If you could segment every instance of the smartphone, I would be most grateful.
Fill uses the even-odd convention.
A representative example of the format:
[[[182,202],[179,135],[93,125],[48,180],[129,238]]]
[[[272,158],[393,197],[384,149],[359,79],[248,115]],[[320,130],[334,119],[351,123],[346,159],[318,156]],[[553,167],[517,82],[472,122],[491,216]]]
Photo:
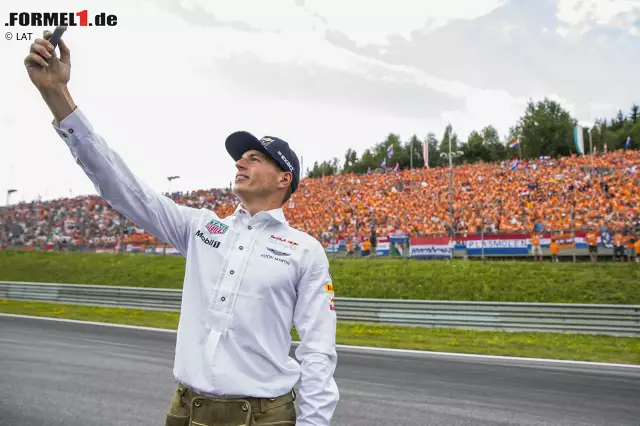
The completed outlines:
[[[49,40],[49,42],[53,45],[54,49],[57,47],[59,42],[62,37],[63,33],[67,30],[67,26],[57,26],[54,30],[52,35]]]

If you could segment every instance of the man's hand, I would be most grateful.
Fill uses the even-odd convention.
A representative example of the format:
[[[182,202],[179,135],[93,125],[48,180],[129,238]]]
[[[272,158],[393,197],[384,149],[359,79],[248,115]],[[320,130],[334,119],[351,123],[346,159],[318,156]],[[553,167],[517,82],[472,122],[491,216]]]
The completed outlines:
[[[29,55],[23,60],[31,80],[38,90],[42,93],[48,92],[65,87],[70,79],[70,51],[63,40],[59,41],[60,58],[57,57],[53,46],[48,40],[52,34],[50,31],[44,31],[43,38],[38,38],[30,47]]]
[[[50,31],[44,31],[42,39],[38,38],[30,47],[29,55],[23,60],[31,81],[37,88],[48,105],[58,123],[70,114],[76,107],[67,89],[67,84],[70,79],[70,51],[63,40],[59,41],[60,58],[57,57],[53,45],[48,41],[52,34]]]

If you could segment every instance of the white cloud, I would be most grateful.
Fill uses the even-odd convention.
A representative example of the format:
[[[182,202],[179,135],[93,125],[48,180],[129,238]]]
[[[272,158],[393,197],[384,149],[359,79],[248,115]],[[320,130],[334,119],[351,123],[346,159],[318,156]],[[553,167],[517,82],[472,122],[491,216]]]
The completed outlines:
[[[105,12],[119,16],[117,28],[70,28],[64,36],[72,51],[72,77],[70,88],[75,101],[89,117],[96,129],[142,179],[161,192],[168,188],[167,175],[181,175],[171,188],[185,190],[227,186],[235,168],[222,142],[229,133],[243,128],[258,135],[273,134],[290,141],[304,160],[305,167],[334,156],[341,158],[349,146],[360,153],[393,132],[407,140],[414,133],[423,138],[430,130],[440,136],[449,121],[462,139],[471,131],[493,123],[504,135],[522,111],[527,99],[515,97],[503,89],[489,90],[460,81],[436,77],[414,67],[393,65],[336,47],[324,38],[327,29],[343,32],[360,43],[382,43],[392,33],[408,37],[409,31],[458,19],[471,19],[489,12],[502,2],[498,0],[436,2],[430,1],[361,2],[309,1],[301,8],[293,0],[232,2],[193,0],[155,2],[139,0],[111,2],[64,0],[57,2],[55,10]],[[96,192],[91,183],[73,161],[68,149],[50,126],[51,114],[28,78],[22,63],[30,42],[4,42],[0,44],[5,65],[0,83],[0,129],[2,133],[0,157],[0,193],[13,186],[20,191],[12,200],[33,199],[39,194],[48,198]],[[289,69],[298,64],[309,71],[309,85],[314,83],[313,72],[325,68],[373,82],[401,84],[442,94],[460,102],[460,109],[442,108],[440,112],[422,117],[375,113],[365,106],[346,106],[330,99],[320,102],[304,98],[304,89],[291,100],[265,89],[256,93],[245,88],[250,85],[221,71],[221,66],[233,56],[247,53]],[[30,0],[24,11],[50,11],[52,3],[42,0]],[[178,5],[196,13],[199,24],[188,21],[170,9]],[[258,64],[250,76],[260,88],[274,83],[263,76]],[[4,2],[0,4],[0,16],[6,17],[11,10]],[[346,91],[352,98],[362,97],[362,93]],[[284,72],[276,77],[286,82],[289,74]],[[535,100],[548,93],[530,93]],[[469,72],[480,73],[484,70],[471,67]],[[43,29],[25,28],[39,34]],[[248,25],[257,31],[245,31]],[[505,68],[509,58],[502,58]]]
[[[640,0],[558,0],[557,17],[562,23],[582,33],[595,26],[614,28],[625,31],[632,35],[640,35],[637,24],[633,24],[640,18]],[[568,34],[568,28],[562,31]]]
[[[172,183],[174,189],[191,189],[226,186],[235,167],[224,149],[223,141],[228,134],[239,129],[246,129],[259,135],[267,133],[276,134],[292,142],[307,164],[333,156],[342,157],[347,144],[362,150],[392,132],[400,132],[405,138],[414,133],[425,136],[432,118],[418,122],[345,109],[337,105],[319,105],[302,101],[292,102],[244,94],[214,73],[204,75],[200,69],[234,53],[251,52],[273,62],[308,61],[363,75],[376,70],[377,77],[385,77],[385,65],[371,63],[332,46],[313,31],[292,30],[255,35],[228,27],[207,27],[191,25],[151,2],[113,3],[107,8],[96,3],[67,1],[57,4],[56,10],[98,10],[117,15],[119,20],[116,28],[70,28],[64,36],[72,51],[72,77],[70,89],[75,101],[86,113],[96,128],[139,176],[158,190],[167,190],[166,176],[177,174],[181,179]],[[29,49],[29,42],[3,43],[3,56],[15,64],[5,68],[0,90],[3,94],[0,109],[3,137],[3,154],[0,158],[0,190],[16,187],[19,191],[12,200],[61,197],[77,194],[95,193],[94,187],[73,161],[66,147],[50,127],[51,114],[28,78],[21,62]],[[50,10],[48,1],[33,1],[28,8],[32,11]],[[215,15],[221,21],[239,19],[232,13]],[[25,28],[39,35],[43,28]],[[5,5],[0,16],[9,16]],[[260,24],[254,16],[249,24]],[[260,69],[255,69],[255,76],[260,79]]]
[[[307,7],[327,19],[331,28],[338,30],[346,34],[358,44],[385,44],[389,35],[398,35],[410,40],[410,32],[425,27],[436,28],[456,19],[472,19],[485,15],[505,2],[505,0],[450,0],[446,1],[434,0],[406,0],[382,1],[352,0],[348,1],[306,0]]]

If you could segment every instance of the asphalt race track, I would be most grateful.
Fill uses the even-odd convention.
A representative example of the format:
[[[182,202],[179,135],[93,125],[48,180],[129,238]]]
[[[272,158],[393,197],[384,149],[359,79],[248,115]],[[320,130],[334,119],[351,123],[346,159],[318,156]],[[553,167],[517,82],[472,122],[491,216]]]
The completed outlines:
[[[412,354],[350,350],[341,350],[336,377],[342,396],[332,426],[409,425],[640,425],[640,368],[599,366],[430,354]],[[172,368],[175,334],[162,332],[0,316],[0,425],[41,426],[122,425],[148,426],[164,424],[164,416],[175,387],[172,375]]]

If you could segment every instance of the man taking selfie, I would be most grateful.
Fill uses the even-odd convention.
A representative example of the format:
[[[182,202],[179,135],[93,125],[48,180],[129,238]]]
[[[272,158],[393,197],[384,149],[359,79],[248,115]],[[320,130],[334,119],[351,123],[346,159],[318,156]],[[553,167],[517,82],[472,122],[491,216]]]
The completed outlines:
[[[42,39],[36,40],[24,61],[29,77],[54,115],[53,127],[101,196],[117,211],[159,239],[174,246],[186,259],[186,266],[173,372],[178,384],[166,417],[166,425],[261,425],[265,424],[315,426],[329,426],[340,395],[333,377],[337,361],[335,345],[336,317],[333,301],[333,286],[327,257],[321,244],[311,236],[289,226],[281,207],[298,188],[300,171],[298,157],[286,142],[276,137],[257,138],[246,132],[232,133],[224,144],[236,167],[234,192],[241,202],[232,215],[221,219],[214,211],[186,207],[157,192],[135,176],[122,159],[93,128],[88,119],[74,103],[67,86],[70,79],[70,52],[63,40],[59,42],[60,58],[56,54],[48,30]],[[289,356],[293,325],[302,340],[294,353],[300,364]],[[296,397],[300,400],[298,414],[294,403]],[[293,389],[299,381],[299,396]]]

